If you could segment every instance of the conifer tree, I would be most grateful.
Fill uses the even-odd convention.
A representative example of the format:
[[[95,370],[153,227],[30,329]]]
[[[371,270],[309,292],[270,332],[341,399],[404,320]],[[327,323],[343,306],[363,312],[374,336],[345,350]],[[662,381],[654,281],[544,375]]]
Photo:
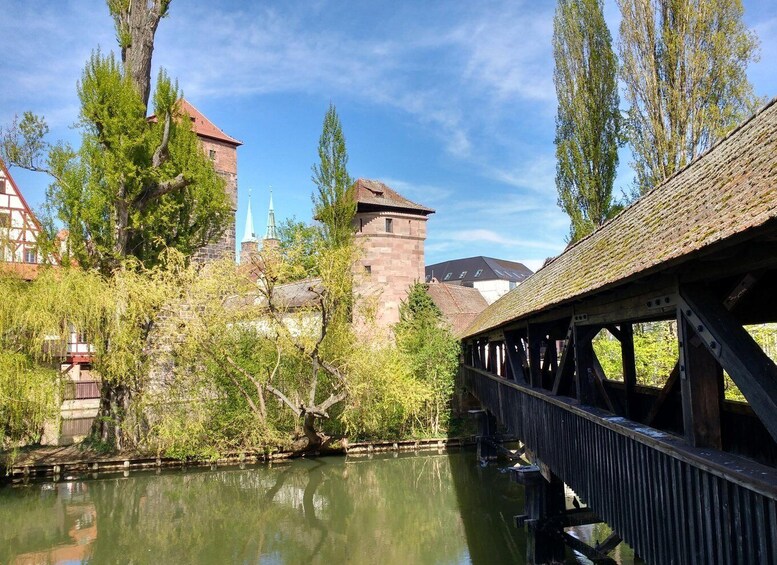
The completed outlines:
[[[622,13],[620,33],[621,76],[630,108],[626,132],[633,151],[638,193],[643,194],[673,174],[702,153],[754,110],[760,102],[746,76],[747,64],[757,58],[758,40],[754,33],[748,30],[742,21],[743,11],[741,0],[617,0]]]
[[[350,244],[353,237],[353,220],[356,210],[356,202],[353,192],[353,181],[347,171],[348,158],[345,139],[340,121],[334,105],[330,103],[324,119],[322,132],[320,137],[318,151],[320,163],[312,166],[313,174],[312,179],[317,187],[317,193],[313,195],[314,209],[314,216],[321,222],[322,234],[325,243],[337,247]]]
[[[554,20],[554,34],[553,41],[555,64],[554,80],[558,102],[556,125],[556,145],[557,165],[556,182],[559,206],[569,215],[571,222],[569,239],[574,242],[588,234],[611,217],[618,207],[613,205],[612,190],[618,159],[617,153],[619,130],[619,100],[616,81],[617,63],[611,44],[611,36],[604,20],[601,0],[559,0]]]

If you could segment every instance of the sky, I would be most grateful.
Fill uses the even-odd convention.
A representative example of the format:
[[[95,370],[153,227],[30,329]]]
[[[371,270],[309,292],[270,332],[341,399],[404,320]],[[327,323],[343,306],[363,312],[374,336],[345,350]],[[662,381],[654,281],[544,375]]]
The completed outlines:
[[[479,255],[521,262],[534,269],[565,248],[570,222],[556,204],[554,126],[556,108],[551,38],[555,2],[523,0],[391,0],[293,0],[260,2],[173,0],[169,16],[161,21],[156,35],[152,78],[161,66],[177,79],[185,97],[226,133],[244,142],[238,151],[238,241],[242,236],[250,190],[256,232],[264,234],[270,186],[277,216],[311,222],[311,166],[317,162],[317,147],[324,115],[330,102],[336,105],[346,138],[351,176],[381,180],[408,198],[436,210],[428,222],[426,264]],[[79,145],[77,83],[92,50],[117,51],[112,19],[101,0],[0,0],[0,126],[28,110],[45,117],[51,129],[49,141],[63,140]],[[748,74],[758,96],[777,97],[777,1],[744,0],[746,24],[761,38],[761,60],[749,67]],[[49,178],[14,168],[10,171],[33,210],[41,207]],[[629,191],[633,178],[628,150],[623,149],[614,190],[616,196]],[[616,42],[619,16],[614,0],[605,0],[605,17]]]

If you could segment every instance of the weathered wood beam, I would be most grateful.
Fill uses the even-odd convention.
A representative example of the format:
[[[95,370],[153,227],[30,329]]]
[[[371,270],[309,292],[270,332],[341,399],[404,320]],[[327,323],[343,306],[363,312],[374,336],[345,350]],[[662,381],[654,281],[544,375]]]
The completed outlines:
[[[572,549],[581,553],[595,564],[600,565],[616,565],[616,561],[577,538],[566,532],[561,532],[561,536],[565,544],[567,544]]]
[[[528,383],[528,379],[524,367],[523,358],[524,360],[523,349],[523,345],[519,335],[514,331],[505,331],[504,334],[507,353],[507,357],[509,361],[509,371],[514,381]]]
[[[634,391],[636,384],[636,365],[633,334],[633,325],[630,323],[623,323],[619,327],[620,336],[623,377],[625,388],[624,415],[630,419],[634,419],[633,409]]]
[[[598,327],[583,326],[575,325],[574,330],[575,367],[577,376],[576,383],[577,398],[582,405],[595,405],[595,384],[592,339],[598,331]]]
[[[567,332],[561,357],[557,369],[552,391],[553,395],[558,395],[563,384],[566,378],[573,375],[574,369],[574,338],[574,324],[570,322]]]
[[[597,544],[594,549],[604,554],[610,553],[612,551],[623,541],[621,537],[615,532],[613,532],[602,542]]]
[[[723,368],[732,378],[772,437],[777,441],[777,366],[763,351],[748,333],[721,304],[712,297],[703,288],[696,286],[681,287],[681,293],[683,314],[693,326],[702,339],[705,346],[719,361]]]
[[[654,422],[665,402],[674,389],[678,381],[679,375],[679,361],[674,366],[664,386],[652,406],[643,423],[650,426]],[[732,310],[743,297],[753,286],[759,277],[749,272],[735,287],[729,294],[724,303],[724,307],[728,310]],[[697,345],[701,342],[698,336],[694,335],[691,339],[692,345]],[[632,352],[633,350],[633,332],[632,334]],[[624,360],[624,369],[626,364]]]
[[[679,380],[679,363],[676,363],[673,368],[664,386],[653,403],[650,410],[644,419],[643,423],[651,427],[652,425],[658,415],[666,400],[674,390]]]
[[[616,401],[610,397],[605,387],[604,382],[607,378],[604,370],[600,363],[596,354],[592,348],[592,365],[596,388],[610,411],[611,412],[618,415],[622,415],[623,413]]]
[[[685,312],[678,312],[678,325],[680,352],[680,372],[684,433],[689,444],[698,447],[708,447],[722,450],[721,414],[720,410],[723,372],[715,357],[700,343],[694,343],[692,338],[696,333]]]
[[[530,325],[528,331],[529,367],[530,385],[533,387],[542,387],[541,352],[541,344],[544,339],[544,335],[541,328],[535,325]]]

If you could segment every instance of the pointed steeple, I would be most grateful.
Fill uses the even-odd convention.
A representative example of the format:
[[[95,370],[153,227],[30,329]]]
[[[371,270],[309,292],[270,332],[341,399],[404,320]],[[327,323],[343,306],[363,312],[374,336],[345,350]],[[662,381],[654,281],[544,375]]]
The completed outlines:
[[[254,228],[251,209],[251,194],[249,189],[249,194],[247,212],[244,235],[241,243],[252,242],[256,242],[257,240]]]
[[[264,240],[278,240],[277,231],[275,222],[275,218],[273,202],[272,193],[272,187],[270,187],[270,197],[268,214],[267,221],[267,229],[266,234]]]

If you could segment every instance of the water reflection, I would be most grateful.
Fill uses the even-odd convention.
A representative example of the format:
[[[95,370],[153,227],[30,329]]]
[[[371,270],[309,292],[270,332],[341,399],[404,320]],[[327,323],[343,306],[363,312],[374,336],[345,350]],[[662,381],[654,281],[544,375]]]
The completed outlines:
[[[248,562],[293,563],[485,563],[522,562],[526,550],[522,534],[512,526],[512,516],[522,509],[522,490],[495,466],[479,468],[472,453],[390,457],[362,459],[327,458],[295,461],[281,466],[182,473],[134,474],[127,478],[76,481],[0,490],[0,563],[235,563]]]

